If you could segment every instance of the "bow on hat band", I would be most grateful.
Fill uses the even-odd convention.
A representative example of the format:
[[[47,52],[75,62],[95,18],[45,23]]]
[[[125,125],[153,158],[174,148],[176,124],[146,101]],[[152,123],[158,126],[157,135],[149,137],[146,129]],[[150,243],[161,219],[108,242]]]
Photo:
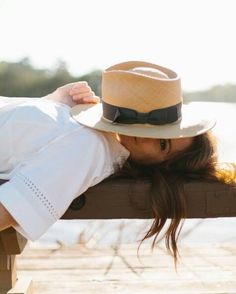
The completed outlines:
[[[125,108],[112,105],[102,101],[103,107],[103,117],[108,120],[114,122],[128,124],[141,124],[162,125],[172,123],[178,121],[181,117],[181,112],[182,102],[172,106],[160,109],[153,110],[147,113],[138,112],[132,109]]]

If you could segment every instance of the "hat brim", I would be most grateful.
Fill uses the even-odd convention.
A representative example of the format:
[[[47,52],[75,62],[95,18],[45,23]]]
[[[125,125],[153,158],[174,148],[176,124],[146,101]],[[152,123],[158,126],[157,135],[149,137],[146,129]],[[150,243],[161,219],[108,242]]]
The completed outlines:
[[[97,104],[83,104],[75,106],[71,110],[71,114],[74,119],[82,125],[98,130],[108,132],[116,133],[124,135],[131,136],[149,138],[172,138],[191,137],[199,135],[204,133],[213,128],[216,123],[215,119],[211,118],[201,117],[201,114],[198,109],[190,105],[182,105],[182,119],[175,123],[163,125],[137,124],[127,124],[113,123],[106,120],[103,117],[102,102]]]

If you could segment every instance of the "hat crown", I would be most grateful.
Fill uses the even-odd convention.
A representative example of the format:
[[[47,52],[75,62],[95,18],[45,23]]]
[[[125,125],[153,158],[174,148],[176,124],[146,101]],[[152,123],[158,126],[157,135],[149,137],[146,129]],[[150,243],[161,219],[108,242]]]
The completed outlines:
[[[111,105],[132,109],[143,113],[152,111],[158,109],[166,108],[181,103],[182,101],[182,94],[180,78],[175,72],[166,68],[150,63],[139,61],[129,61],[131,62],[126,62],[115,65],[105,70],[103,74],[102,83],[102,100]]]

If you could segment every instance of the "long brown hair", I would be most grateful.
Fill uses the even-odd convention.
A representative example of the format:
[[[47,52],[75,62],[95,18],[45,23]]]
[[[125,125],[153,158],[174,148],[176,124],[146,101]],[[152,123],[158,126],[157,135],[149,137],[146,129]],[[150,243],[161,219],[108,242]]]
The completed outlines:
[[[154,237],[152,244],[152,248],[154,248],[168,219],[171,218],[170,223],[162,238],[164,238],[167,250],[172,254],[176,265],[178,254],[177,242],[182,226],[182,221],[186,216],[186,206],[183,185],[187,180],[203,180],[222,181],[228,183],[234,182],[236,178],[235,169],[235,165],[230,169],[230,165],[222,167],[218,164],[217,158],[216,141],[213,135],[209,131],[207,133],[194,137],[193,142],[189,148],[183,152],[176,154],[168,160],[157,165],[147,166],[128,161],[118,175],[122,175],[135,177],[142,176],[146,176],[151,179],[152,185],[150,196],[154,220],[151,226],[142,240],[140,244],[147,238]]]

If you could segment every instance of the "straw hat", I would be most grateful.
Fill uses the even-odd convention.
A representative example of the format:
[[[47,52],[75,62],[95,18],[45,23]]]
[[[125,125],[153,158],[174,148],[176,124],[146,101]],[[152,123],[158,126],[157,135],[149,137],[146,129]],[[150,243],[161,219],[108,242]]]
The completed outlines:
[[[98,104],[77,105],[71,109],[71,114],[75,120],[81,124],[94,129],[109,132],[117,133],[129,136],[152,138],[171,138],[190,137],[199,135],[211,129],[215,124],[215,120],[205,117],[201,117],[201,113],[195,111],[194,107],[187,105],[183,105],[180,77],[174,71],[154,64],[138,61],[131,61],[113,65],[103,72],[102,83],[102,102]]]

